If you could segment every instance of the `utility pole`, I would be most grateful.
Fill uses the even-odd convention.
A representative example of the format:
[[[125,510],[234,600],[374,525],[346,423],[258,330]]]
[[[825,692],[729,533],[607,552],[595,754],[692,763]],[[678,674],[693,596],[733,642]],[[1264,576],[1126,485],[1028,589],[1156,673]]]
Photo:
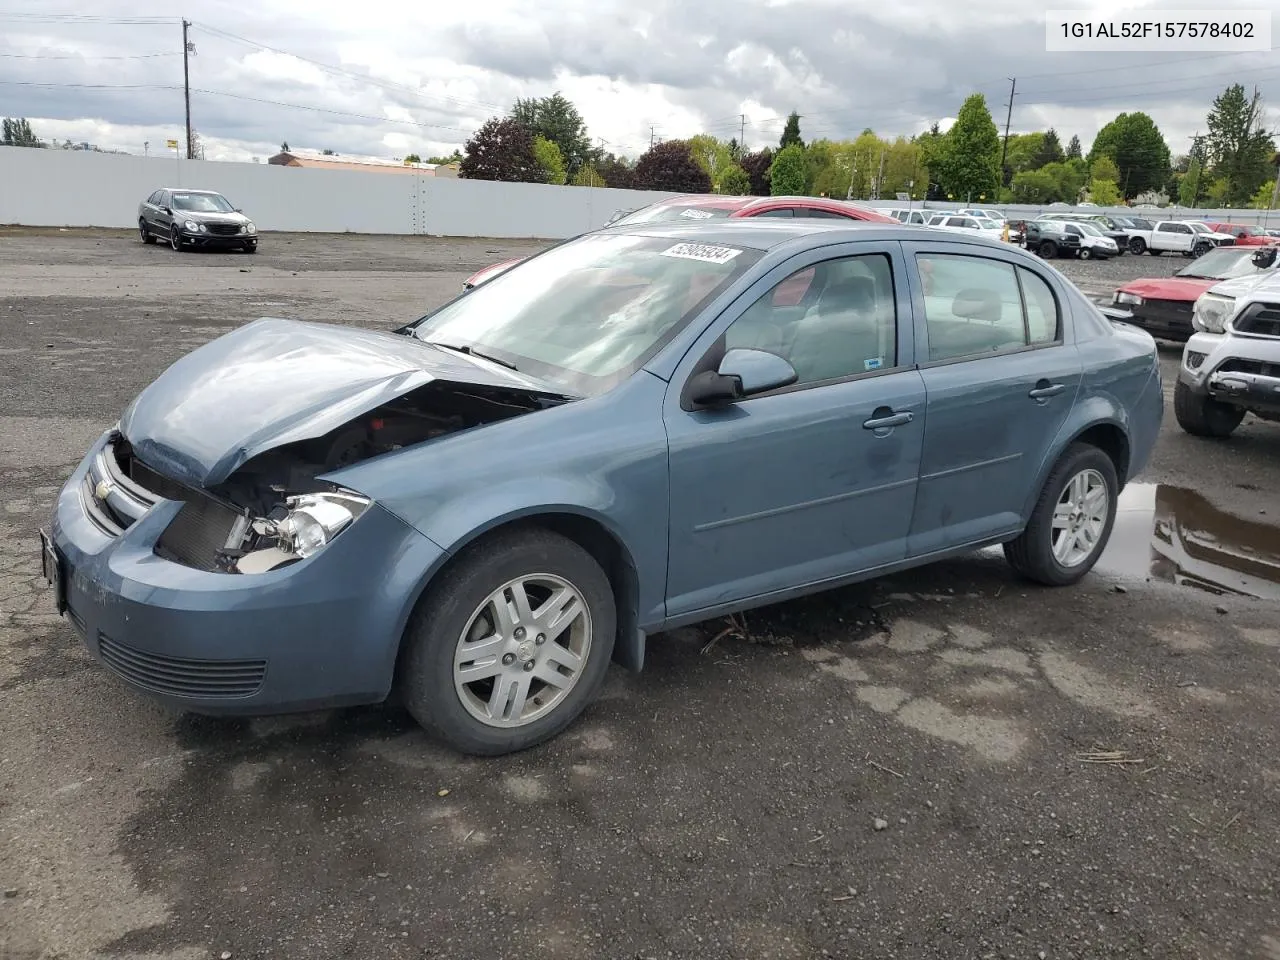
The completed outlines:
[[[885,160],[885,151],[882,149],[880,156],[873,194],[871,199],[876,200],[881,199],[880,194],[883,182],[883,176]]]
[[[1016,91],[1016,78],[1009,78],[1011,82],[1011,91],[1009,97],[1001,160],[1000,167],[1000,185],[1004,187],[1007,157],[1008,143],[1010,132],[1011,118],[1012,108]]]
[[[1195,184],[1191,205],[1193,209],[1198,205],[1201,184],[1203,180],[1204,168],[1200,150],[1201,136],[1198,132],[1192,136],[1192,146],[1188,164],[1188,174],[1190,174],[1192,166],[1197,164]]]
[[[650,148],[651,150],[654,146],[655,142],[655,127],[651,125]]]
[[[745,154],[745,113],[740,115],[740,127],[739,148],[740,154]]]
[[[188,38],[188,32],[191,25],[189,21],[182,19],[183,44],[184,92],[186,127],[186,155],[188,160],[194,159],[194,145],[192,131],[190,101],[189,68],[189,56],[192,46]]]

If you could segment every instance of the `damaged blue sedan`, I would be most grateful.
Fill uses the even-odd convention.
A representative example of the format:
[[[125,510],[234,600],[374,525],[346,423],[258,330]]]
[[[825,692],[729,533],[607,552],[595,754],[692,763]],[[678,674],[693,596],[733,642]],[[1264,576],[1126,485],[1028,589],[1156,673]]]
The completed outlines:
[[[62,490],[41,551],[56,602],[103,665],[132,686],[181,710],[254,715],[381,701],[396,693],[421,725],[460,752],[495,755],[529,747],[562,732],[595,696],[612,661],[639,670],[648,634],[999,544],[1020,574],[1046,585],[1069,585],[1087,574],[1108,541],[1121,488],[1146,462],[1162,421],[1163,396],[1155,344],[1146,332],[1109,322],[1050,265],[1009,245],[910,227],[778,220],[620,226],[558,245],[393,333],[262,318],[193,351],[146,388],[91,448]]]

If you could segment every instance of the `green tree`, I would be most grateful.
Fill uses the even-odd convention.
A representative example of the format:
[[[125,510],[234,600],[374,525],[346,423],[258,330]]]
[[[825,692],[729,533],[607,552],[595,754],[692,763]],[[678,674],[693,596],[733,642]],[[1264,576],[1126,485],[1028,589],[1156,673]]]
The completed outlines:
[[[1060,201],[1070,203],[1077,202],[1081,190],[1089,179],[1089,174],[1083,159],[1073,158],[1060,163],[1048,164],[1039,171],[1052,177],[1057,185],[1057,190],[1052,202]]]
[[[916,136],[913,141],[919,147],[921,163],[928,172],[925,195],[926,199],[938,200],[945,196],[945,189],[940,182],[949,157],[949,143],[945,135],[940,132],[938,124],[934,123],[929,130]]]
[[[1150,116],[1141,112],[1120,114],[1100,130],[1091,147],[1089,158],[1091,164],[1099,157],[1105,156],[1114,161],[1118,170],[1116,182],[1125,197],[1132,197],[1152,189],[1159,189],[1167,182],[1171,165],[1169,149],[1161,133]]]
[[[591,164],[587,164],[580,168],[573,178],[571,182],[573,186],[599,187],[606,187],[606,182]]]
[[[805,146],[800,134],[800,115],[793,110],[786,120],[779,144],[780,150],[792,145]]]
[[[624,158],[606,152],[594,165],[596,170],[604,180],[605,185],[619,189],[629,189],[633,187],[634,170],[633,165]]]
[[[787,196],[803,194],[807,173],[806,158],[804,148],[795,142],[780,150],[773,160],[770,177],[772,196]]]
[[[28,120],[24,118],[11,119],[6,117],[0,125],[0,143],[10,146],[43,148],[43,142],[34,134]]]
[[[464,145],[465,154],[460,164],[459,177],[469,179],[514,182],[544,182],[544,174],[534,153],[533,138],[525,125],[509,117],[501,119],[495,117],[486,121]]]
[[[687,141],[671,140],[658,143],[639,158],[634,171],[633,188],[680,193],[710,193],[713,185],[709,176],[693,157]]]
[[[751,180],[749,175],[742,167],[735,163],[723,170],[720,175],[718,189],[721,194],[741,196],[749,195],[751,191]]]
[[[744,150],[736,138],[731,138],[728,145],[729,152],[735,162],[739,162],[744,154]]]
[[[1099,206],[1115,206],[1120,204],[1122,198],[1120,191],[1114,181],[1107,179],[1100,179],[1094,178],[1089,185],[1089,195],[1091,201]]]
[[[1036,168],[1042,164],[1036,164],[1036,158],[1044,143],[1044,134],[1039,132],[1021,134],[1013,134],[1009,137],[1007,153],[1005,157],[1005,165],[1007,170],[1013,174]]]
[[[432,156],[427,158],[426,162],[430,164],[439,165],[447,165],[453,163],[461,163],[463,156],[459,150],[455,149],[451,155],[447,156]]]
[[[1073,135],[1069,143],[1065,153],[1065,159],[1082,159],[1082,149],[1078,135]]]
[[[1251,201],[1250,206],[1255,209],[1262,209],[1264,210],[1273,209],[1273,201],[1275,197],[1276,180],[1272,179],[1259,186]]]
[[[1024,204],[1046,204],[1061,200],[1061,182],[1049,170],[1041,169],[1025,171],[1015,174],[1011,181],[1010,192],[1012,202]]]
[[[1251,97],[1246,96],[1242,84],[1233,84],[1215,99],[1207,119],[1208,133],[1206,140],[1208,164],[1216,178],[1226,181],[1224,203],[1232,206],[1245,204],[1272,174],[1271,160],[1275,154],[1275,143],[1264,127],[1264,111],[1260,92],[1255,88]]]
[[[718,182],[723,172],[736,163],[728,144],[709,134],[698,134],[688,139],[689,149],[694,159],[707,173],[713,183]]]
[[[544,182],[555,185],[562,185],[568,182],[564,160],[557,143],[539,135],[533,138],[533,150],[536,161],[543,174]]]
[[[404,157],[403,163],[408,164],[418,164],[422,162],[419,155],[415,153],[411,153]]]
[[[1107,180],[1118,184],[1120,177],[1120,172],[1117,164],[1109,156],[1103,155],[1094,159],[1090,165],[1090,174],[1092,179],[1099,180]]]
[[[994,198],[1000,185],[1000,137],[983,95],[975,93],[967,97],[958,114],[956,121],[948,133],[948,155],[941,170],[943,184],[950,195],[965,202],[977,201],[983,196]]]
[[[1051,127],[1042,136],[1040,146],[1033,158],[1031,169],[1038,169],[1050,163],[1060,163],[1066,158],[1056,130]]]
[[[525,126],[533,136],[540,136],[556,144],[559,149],[567,173],[572,176],[584,164],[593,159],[593,151],[584,120],[574,104],[558,91],[551,96],[539,98],[517,99],[510,116]]]

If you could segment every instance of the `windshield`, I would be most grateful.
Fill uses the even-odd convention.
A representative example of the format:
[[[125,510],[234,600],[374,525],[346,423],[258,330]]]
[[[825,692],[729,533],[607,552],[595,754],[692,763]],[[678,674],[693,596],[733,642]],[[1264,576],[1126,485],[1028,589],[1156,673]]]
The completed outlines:
[[[1002,229],[1000,224],[989,218],[983,217],[978,217],[976,218],[979,228],[989,230],[998,230]]]
[[[1208,233],[1213,232],[1204,224],[1199,222],[1189,221],[1186,223],[1194,232],[1201,233]]]
[[[1219,247],[1198,258],[1175,275],[1179,276],[1223,280],[1252,275],[1260,270],[1251,262],[1257,248],[1247,248]]]
[[[730,207],[715,207],[690,204],[671,203],[663,201],[635,211],[613,222],[612,226],[621,226],[672,221],[697,221],[715,218],[727,218],[734,208]]]
[[[722,245],[679,242],[673,239],[598,233],[565,243],[509,270],[424,317],[411,331],[420,339],[490,357],[575,395],[600,394],[630,376],[709,302],[760,258],[759,251]]]
[[[1095,224],[1087,221],[1078,223],[1079,228],[1085,233],[1092,236],[1104,236],[1103,231]]]
[[[187,212],[210,213],[230,213],[235,211],[233,205],[219,194],[207,193],[176,193],[172,193],[171,204],[173,209]]]

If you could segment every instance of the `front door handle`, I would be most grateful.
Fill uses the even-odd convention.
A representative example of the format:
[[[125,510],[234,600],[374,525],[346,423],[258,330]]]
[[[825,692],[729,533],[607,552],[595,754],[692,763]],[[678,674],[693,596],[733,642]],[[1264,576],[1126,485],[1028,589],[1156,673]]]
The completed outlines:
[[[913,421],[913,413],[909,411],[894,413],[866,420],[863,424],[864,428],[870,430],[883,430],[907,424]]]
[[[1049,383],[1046,381],[1040,381],[1028,394],[1030,398],[1038,400],[1046,399],[1061,394],[1065,389],[1065,385],[1060,383]]]

